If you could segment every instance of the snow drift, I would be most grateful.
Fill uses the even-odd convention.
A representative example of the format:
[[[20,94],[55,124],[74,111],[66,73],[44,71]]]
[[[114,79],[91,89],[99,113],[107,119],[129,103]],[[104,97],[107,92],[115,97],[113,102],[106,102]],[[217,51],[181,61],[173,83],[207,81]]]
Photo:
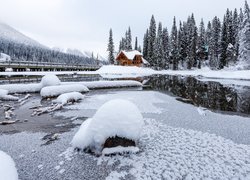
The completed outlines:
[[[87,92],[90,90],[87,87],[81,84],[70,84],[66,85],[52,86],[48,86],[41,89],[40,95],[45,98],[50,97],[55,97],[65,93],[76,92]]]
[[[8,155],[2,151],[0,151],[0,180],[18,180],[18,176],[16,166],[15,168],[15,164],[12,158]]]
[[[19,98],[11,95],[8,95],[9,91],[8,93],[8,90],[0,89],[0,100],[6,100],[15,101],[19,100]]]
[[[134,104],[126,100],[116,99],[108,102],[101,106],[94,116],[83,123],[78,131],[73,138],[72,143],[73,147],[81,149],[89,149],[99,155],[102,152],[104,143],[107,138],[116,136],[136,141],[138,141],[142,128],[144,124],[143,118],[139,110]],[[119,149],[123,152],[126,151],[126,147],[122,148],[117,147],[115,150],[116,153]],[[108,151],[105,148],[105,155]],[[127,150],[131,153],[131,148]]]
[[[68,93],[62,94],[55,100],[52,102],[63,104],[63,105],[68,103],[69,102],[82,100],[85,96],[78,92],[70,92],[72,93]]]

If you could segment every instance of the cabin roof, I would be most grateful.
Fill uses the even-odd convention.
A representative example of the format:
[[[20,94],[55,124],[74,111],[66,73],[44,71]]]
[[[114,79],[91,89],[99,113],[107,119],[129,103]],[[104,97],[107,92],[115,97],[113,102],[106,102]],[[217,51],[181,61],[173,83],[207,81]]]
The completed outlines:
[[[142,53],[138,52],[140,51],[135,50],[131,51],[120,51],[123,52],[124,55],[129,59],[133,60],[136,55],[138,55],[142,56]]]

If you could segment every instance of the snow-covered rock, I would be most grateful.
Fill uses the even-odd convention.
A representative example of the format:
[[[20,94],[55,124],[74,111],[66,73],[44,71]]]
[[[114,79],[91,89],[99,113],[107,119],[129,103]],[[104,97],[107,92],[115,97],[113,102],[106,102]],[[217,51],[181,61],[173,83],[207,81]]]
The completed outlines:
[[[42,87],[51,86],[56,86],[61,84],[61,82],[57,76],[52,74],[47,74],[49,75],[45,75],[41,80],[41,83]]]
[[[0,180],[18,180],[18,176],[16,166],[15,168],[15,164],[12,158],[8,155],[2,151],[0,151]]]
[[[92,151],[98,154],[102,152],[103,148],[103,145],[108,138],[117,136],[120,137],[135,141],[138,141],[140,134],[142,128],[144,124],[143,118],[139,110],[134,104],[126,100],[116,99],[107,102],[102,106],[100,108],[93,117],[85,121],[81,126],[79,130],[74,137],[72,141],[73,147],[83,149],[89,148]],[[127,150],[125,147],[119,149],[123,152]],[[115,151],[116,153],[118,149],[116,147]],[[107,153],[107,150],[104,151]]]
[[[6,67],[5,72],[13,72],[13,69],[11,68],[7,68]]]
[[[48,97],[55,97],[65,93],[76,92],[87,92],[90,90],[87,87],[81,84],[70,84],[66,85],[50,86],[45,87],[41,89],[40,95],[45,98]]]
[[[66,93],[62,94],[55,100],[53,101],[56,103],[65,104],[69,102],[82,100],[85,96],[78,92],[72,92],[70,93]]]

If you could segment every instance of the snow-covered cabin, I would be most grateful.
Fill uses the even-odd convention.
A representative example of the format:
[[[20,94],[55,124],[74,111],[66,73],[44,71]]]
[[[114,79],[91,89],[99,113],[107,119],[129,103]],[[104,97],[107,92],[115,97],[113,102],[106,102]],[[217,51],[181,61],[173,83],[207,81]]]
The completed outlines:
[[[132,51],[120,51],[117,56],[116,59],[118,65],[127,66],[139,66],[137,67],[145,66],[149,64],[143,57],[142,53],[138,52],[140,51],[134,50]]]

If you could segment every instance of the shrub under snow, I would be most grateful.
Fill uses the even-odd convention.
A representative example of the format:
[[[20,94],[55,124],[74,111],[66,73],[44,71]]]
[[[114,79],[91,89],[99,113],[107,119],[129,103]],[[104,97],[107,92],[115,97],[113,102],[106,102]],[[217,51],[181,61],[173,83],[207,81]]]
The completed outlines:
[[[18,180],[18,176],[16,166],[15,168],[15,164],[12,158],[8,155],[2,151],[0,151],[0,180]]]
[[[86,86],[79,84],[73,84],[69,85],[71,84],[67,85],[52,86],[48,86],[41,89],[40,95],[45,98],[50,97],[55,97],[65,93],[76,92],[88,92],[89,90]]]
[[[104,104],[96,113],[93,117],[85,121],[81,126],[79,130],[75,135],[72,141],[73,147],[83,149],[89,149],[97,154],[101,153],[103,149],[103,145],[108,138],[117,136],[123,138],[130,139],[128,140],[138,141],[139,137],[143,124],[144,126],[143,118],[140,112],[136,106],[131,102],[126,100],[116,99],[117,100],[112,100]],[[119,149],[123,152],[127,150],[125,147]]]

